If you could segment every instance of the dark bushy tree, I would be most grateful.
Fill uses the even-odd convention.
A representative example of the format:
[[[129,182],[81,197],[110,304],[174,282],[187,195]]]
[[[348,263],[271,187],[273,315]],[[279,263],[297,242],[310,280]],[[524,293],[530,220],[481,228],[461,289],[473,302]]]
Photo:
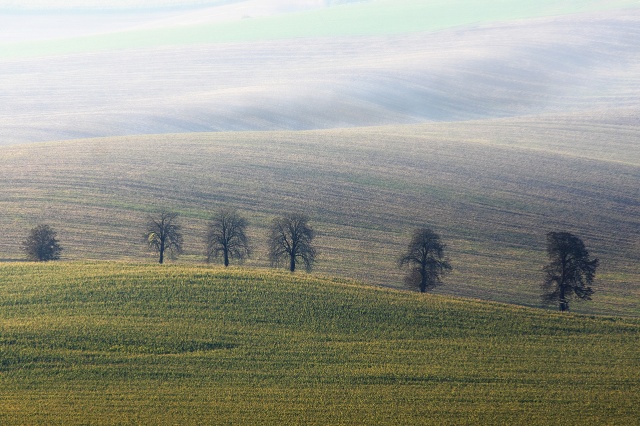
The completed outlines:
[[[163,264],[165,251],[169,251],[172,254],[181,254],[183,241],[180,225],[177,223],[178,213],[172,212],[162,211],[154,216],[148,216],[145,233],[145,238],[149,248],[159,253],[159,263]]]
[[[425,292],[440,284],[442,276],[452,269],[451,266],[444,256],[445,245],[440,240],[439,235],[427,227],[419,228],[414,231],[406,252],[398,261],[399,267],[404,267],[408,265],[410,269],[405,279],[407,285],[414,288],[418,288],[421,292]]]
[[[251,252],[246,232],[248,224],[247,220],[243,217],[234,209],[224,208],[217,212],[209,221],[206,242],[206,258],[208,263],[213,259],[222,255],[224,266],[228,266],[231,258],[237,259],[241,261],[250,256]]]
[[[32,229],[28,237],[22,244],[23,250],[29,260],[36,261],[49,261],[59,259],[62,248],[56,238],[56,233],[49,225],[41,224]]]
[[[548,232],[547,237],[547,252],[550,262],[544,267],[545,279],[541,286],[543,291],[542,300],[546,303],[558,303],[560,312],[569,310],[569,300],[574,297],[590,301],[594,291],[590,286],[594,279],[599,260],[597,259],[590,260],[588,251],[580,238],[568,232]]]
[[[273,220],[268,240],[269,253],[269,257],[273,266],[277,266],[284,262],[288,263],[288,268],[291,272],[295,271],[298,263],[303,261],[306,271],[311,271],[316,255],[316,251],[312,244],[315,235],[314,231],[308,223],[309,219],[305,214],[293,213]]]

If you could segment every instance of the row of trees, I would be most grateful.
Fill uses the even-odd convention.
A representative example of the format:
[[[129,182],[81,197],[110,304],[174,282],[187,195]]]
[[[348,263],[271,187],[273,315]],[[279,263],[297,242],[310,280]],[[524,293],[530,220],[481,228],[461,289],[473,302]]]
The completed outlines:
[[[594,292],[592,287],[599,261],[598,259],[591,259],[588,251],[580,238],[568,232],[549,232],[546,237],[549,262],[543,269],[545,278],[541,286],[543,292],[542,297],[543,302],[550,304],[557,304],[560,311],[569,311],[569,301],[573,298],[590,300]],[[443,275],[452,270],[450,264],[444,255],[445,245],[441,242],[438,234],[428,228],[421,228],[415,230],[406,252],[399,260],[399,267],[409,266],[409,272],[404,280],[407,284],[424,292],[440,284]]]
[[[269,252],[269,256],[272,266],[278,266],[285,264],[291,272],[295,271],[301,262],[307,271],[311,271],[316,255],[316,250],[313,245],[315,233],[309,223],[309,219],[306,215],[298,213],[292,213],[273,219],[267,241]],[[248,221],[235,210],[226,208],[217,212],[209,221],[207,225],[206,248],[206,259],[209,263],[215,258],[221,257],[225,267],[229,265],[231,258],[240,262],[251,255],[252,250],[246,232]],[[159,263],[163,264],[165,251],[175,254],[182,253],[183,239],[177,213],[162,211],[157,215],[148,217],[145,234],[150,249],[156,251],[159,255]]]
[[[543,292],[542,298],[545,303],[557,304],[561,311],[569,310],[569,301],[573,298],[589,300],[594,292],[591,286],[599,263],[599,259],[591,259],[588,251],[580,238],[568,232],[548,232],[547,237],[547,254],[550,262],[544,267],[545,279],[541,285]],[[445,245],[438,234],[428,227],[415,229],[406,250],[398,260],[398,267],[407,269],[405,283],[410,287],[426,292],[441,284],[444,276],[453,269],[445,254]],[[295,271],[300,263],[311,272],[317,253],[313,243],[316,234],[309,224],[309,219],[305,214],[293,213],[273,219],[268,233],[267,242],[271,266],[286,266],[291,272]],[[247,234],[248,221],[235,210],[226,208],[219,211],[208,221],[206,239],[206,261],[221,258],[225,268],[233,260],[240,262],[249,257],[252,251]],[[149,248],[158,253],[160,265],[164,262],[165,251],[176,255],[182,252],[183,239],[177,213],[164,211],[148,217],[144,234]],[[59,259],[62,248],[57,240],[55,231],[47,225],[40,225],[32,229],[22,246],[28,258],[35,261],[46,261]]]

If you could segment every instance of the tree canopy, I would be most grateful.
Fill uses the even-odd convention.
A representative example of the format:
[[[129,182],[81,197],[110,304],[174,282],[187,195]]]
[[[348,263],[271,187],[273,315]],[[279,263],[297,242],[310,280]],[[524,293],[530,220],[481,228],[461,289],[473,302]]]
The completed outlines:
[[[312,269],[315,259],[317,253],[313,245],[313,240],[316,234],[312,228],[308,223],[309,219],[306,215],[299,213],[291,213],[274,219],[271,226],[267,243],[269,248],[269,258],[273,266],[277,266],[283,262],[287,262],[289,271],[294,272],[299,262],[302,262],[308,272]]]
[[[159,253],[159,263],[163,264],[165,251],[169,251],[172,255],[180,254],[182,251],[183,240],[180,226],[178,223],[178,213],[165,211],[162,211],[153,216],[148,216],[145,233],[145,238],[149,248]]]
[[[409,271],[405,278],[405,282],[409,287],[418,288],[420,292],[425,292],[433,288],[442,283],[441,279],[443,275],[453,269],[445,258],[444,253],[445,245],[440,241],[440,236],[431,229],[426,227],[422,227],[414,230],[411,240],[404,255],[399,258],[398,263],[399,267],[409,266]]]
[[[582,240],[578,237],[568,232],[548,232],[547,237],[547,253],[550,261],[544,268],[545,278],[541,286],[543,291],[542,300],[546,303],[557,303],[560,311],[569,310],[569,299],[576,298],[590,301],[594,291],[590,286],[593,282],[599,262],[598,258],[590,260],[588,252]]]
[[[23,250],[29,260],[38,261],[49,261],[59,259],[62,248],[56,238],[57,234],[49,225],[41,224],[32,229],[31,230],[27,238],[22,244]]]
[[[237,259],[241,261],[250,255],[251,251],[246,233],[246,229],[248,225],[248,221],[238,213],[236,209],[224,208],[216,213],[210,220],[208,224],[208,230],[206,240],[206,258],[207,262],[222,255],[224,267],[229,266],[229,259]]]

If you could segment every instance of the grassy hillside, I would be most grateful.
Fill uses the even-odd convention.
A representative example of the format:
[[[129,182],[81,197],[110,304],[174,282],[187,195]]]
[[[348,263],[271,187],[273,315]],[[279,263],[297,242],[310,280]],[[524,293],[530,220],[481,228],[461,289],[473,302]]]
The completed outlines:
[[[371,288],[344,281],[273,272],[172,265],[158,266],[117,263],[0,264],[0,424],[181,424],[236,423],[373,424],[633,424],[638,418],[640,371],[640,322],[635,319],[566,315],[484,302]]]
[[[319,234],[318,273],[355,278],[373,284],[400,286],[403,279],[395,264],[414,227],[426,224],[434,227],[446,242],[454,269],[441,292],[539,307],[539,289],[545,257],[545,232],[565,229],[582,237],[593,255],[601,259],[594,302],[572,304],[572,309],[593,313],[640,314],[640,248],[637,237],[640,229],[638,128],[635,124],[588,117],[551,117],[547,119],[508,120],[399,127],[303,132],[225,133],[112,138],[0,148],[0,230],[0,260],[21,259],[20,243],[34,224],[47,222],[58,230],[66,259],[133,259],[154,262],[154,256],[145,252],[141,236],[145,215],[163,207],[181,212],[185,229],[186,252],[178,262],[202,262],[205,221],[215,209],[227,205],[239,207],[250,220],[255,253],[248,266],[268,266],[264,241],[270,219],[291,209],[307,212]]]

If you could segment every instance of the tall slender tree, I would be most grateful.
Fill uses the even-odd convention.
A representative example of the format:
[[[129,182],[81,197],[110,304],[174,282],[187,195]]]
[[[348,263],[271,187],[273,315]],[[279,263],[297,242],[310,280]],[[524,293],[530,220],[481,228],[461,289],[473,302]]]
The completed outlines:
[[[28,237],[22,244],[23,250],[29,260],[38,261],[45,261],[56,260],[60,258],[60,253],[62,249],[56,237],[56,233],[49,225],[41,224],[32,229],[31,230]]]
[[[248,239],[246,235],[246,229],[248,225],[248,221],[238,213],[236,209],[224,208],[216,213],[209,221],[206,242],[206,255],[207,263],[221,255],[223,259],[224,266],[227,267],[231,258],[237,259],[241,261],[250,256],[251,252]]]
[[[269,257],[273,266],[277,266],[284,261],[288,264],[288,269],[294,273],[299,262],[303,263],[307,272],[311,271],[317,253],[312,243],[316,233],[308,223],[309,219],[306,215],[298,213],[293,213],[274,219],[272,223],[268,240],[269,253]]]
[[[178,223],[178,213],[165,211],[164,210],[153,216],[148,216],[145,233],[144,235],[149,248],[159,253],[159,263],[163,264],[165,251],[169,251],[172,254],[176,255],[182,252],[183,240],[180,226]]]
[[[414,230],[411,240],[404,255],[399,258],[398,263],[399,267],[409,266],[409,271],[405,278],[406,284],[411,287],[418,288],[420,292],[425,292],[440,284],[442,276],[453,269],[444,255],[445,244],[441,242],[439,235],[429,228],[423,227]]]
[[[578,237],[568,232],[548,232],[547,237],[547,252],[550,262],[544,267],[545,279],[541,286],[543,291],[542,300],[546,303],[557,303],[560,311],[569,311],[569,300],[574,297],[579,299],[590,300],[594,291],[590,286],[593,282],[599,262],[598,258],[590,260],[588,252],[582,240]]]

